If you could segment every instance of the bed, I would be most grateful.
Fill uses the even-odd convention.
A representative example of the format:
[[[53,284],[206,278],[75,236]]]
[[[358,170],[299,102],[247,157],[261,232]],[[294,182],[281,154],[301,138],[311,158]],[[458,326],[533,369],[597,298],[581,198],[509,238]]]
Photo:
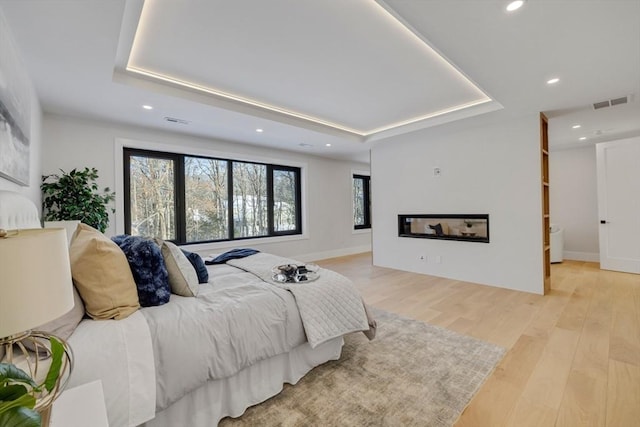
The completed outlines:
[[[285,383],[295,384],[314,367],[340,357],[344,334],[358,330],[370,332],[376,323],[368,318],[364,304],[342,276],[328,270],[321,270],[322,282],[335,290],[329,295],[318,294],[322,286],[307,284],[305,288],[275,283],[268,276],[273,263],[292,261],[267,254],[259,254],[226,264],[208,266],[209,282],[200,285],[195,299],[171,294],[169,302],[161,306],[141,308],[122,320],[81,320],[68,340],[75,354],[75,365],[68,388],[96,380],[102,381],[109,423],[113,427],[125,426],[172,427],[177,425],[210,426],[227,416],[238,417],[249,407],[279,393]],[[0,229],[39,228],[38,210],[32,202],[17,193],[0,190]],[[344,308],[344,297],[335,291],[352,293],[345,298],[360,308]]]

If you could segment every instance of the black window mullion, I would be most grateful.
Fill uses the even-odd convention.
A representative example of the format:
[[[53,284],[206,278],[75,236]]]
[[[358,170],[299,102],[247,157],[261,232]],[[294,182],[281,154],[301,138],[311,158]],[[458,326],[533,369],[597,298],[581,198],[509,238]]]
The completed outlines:
[[[174,182],[174,186],[175,198],[174,202],[175,206],[176,236],[177,243],[187,243],[186,232],[186,188],[185,169],[184,164],[185,160],[183,155],[176,155],[174,161],[174,173],[175,177]]]
[[[371,228],[370,201],[370,177],[366,177],[364,180],[364,187],[363,185],[364,193],[364,204],[365,210],[364,212],[365,224],[367,228]]]
[[[301,172],[300,168],[295,168],[296,182],[296,219],[297,223],[296,232],[298,234],[302,234],[303,230],[302,229],[302,189],[301,176]]]
[[[124,206],[125,234],[130,235],[131,233],[131,175],[130,162],[131,152],[129,148],[124,148],[123,153],[124,184]]]
[[[233,161],[229,160],[228,159],[227,163],[228,195],[228,239],[233,241],[234,237],[234,232],[233,197]]]
[[[268,235],[272,235],[275,234],[274,215],[274,177],[273,175],[275,170],[273,165],[267,165],[267,213],[268,231]]]

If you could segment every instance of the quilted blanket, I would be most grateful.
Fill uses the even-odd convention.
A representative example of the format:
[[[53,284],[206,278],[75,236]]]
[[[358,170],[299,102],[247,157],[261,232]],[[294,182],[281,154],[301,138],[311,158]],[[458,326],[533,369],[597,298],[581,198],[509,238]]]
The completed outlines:
[[[363,331],[371,340],[375,330],[375,320],[369,321],[367,311],[360,295],[350,280],[333,271],[325,269],[319,269],[319,278],[313,282],[283,283],[273,280],[272,268],[277,265],[290,264],[301,264],[297,261],[265,253],[258,253],[245,258],[228,261],[227,264],[231,265],[251,273],[268,283],[289,291],[293,294],[299,310],[307,339],[312,348],[329,340],[350,332]]]

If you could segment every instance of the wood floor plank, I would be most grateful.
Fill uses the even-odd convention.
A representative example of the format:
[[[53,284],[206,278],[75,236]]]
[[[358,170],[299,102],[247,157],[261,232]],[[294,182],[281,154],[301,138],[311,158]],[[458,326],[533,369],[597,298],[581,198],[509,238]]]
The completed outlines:
[[[565,391],[556,422],[556,427],[604,427],[606,419],[606,407],[607,379],[597,379],[590,375],[579,372],[574,370],[570,373]]]
[[[610,358],[619,361],[636,365],[640,367],[640,326],[639,321],[640,317],[634,296],[635,292],[634,287],[638,286],[638,276],[636,275],[621,273],[612,273],[614,275],[614,281],[611,285],[613,294],[613,301],[612,324],[610,346]]]
[[[554,425],[556,417],[556,410],[545,406],[539,403],[535,400],[531,401],[527,399],[520,399],[512,413],[506,425],[508,427],[548,427]]]
[[[546,407],[557,409],[560,405],[579,338],[579,332],[558,328],[554,328],[550,335],[543,352],[523,391],[523,398]]]
[[[624,426],[637,426],[640,422],[640,367],[612,359],[610,361],[607,400],[606,425],[611,427]]]

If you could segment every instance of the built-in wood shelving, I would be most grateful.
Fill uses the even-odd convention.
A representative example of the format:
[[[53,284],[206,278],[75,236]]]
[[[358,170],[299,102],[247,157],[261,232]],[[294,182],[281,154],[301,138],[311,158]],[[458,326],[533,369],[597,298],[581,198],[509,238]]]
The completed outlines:
[[[540,123],[541,167],[542,207],[543,259],[543,266],[544,294],[550,291],[551,270],[550,255],[550,220],[549,197],[549,156],[548,133],[548,118],[542,113],[540,113]]]

